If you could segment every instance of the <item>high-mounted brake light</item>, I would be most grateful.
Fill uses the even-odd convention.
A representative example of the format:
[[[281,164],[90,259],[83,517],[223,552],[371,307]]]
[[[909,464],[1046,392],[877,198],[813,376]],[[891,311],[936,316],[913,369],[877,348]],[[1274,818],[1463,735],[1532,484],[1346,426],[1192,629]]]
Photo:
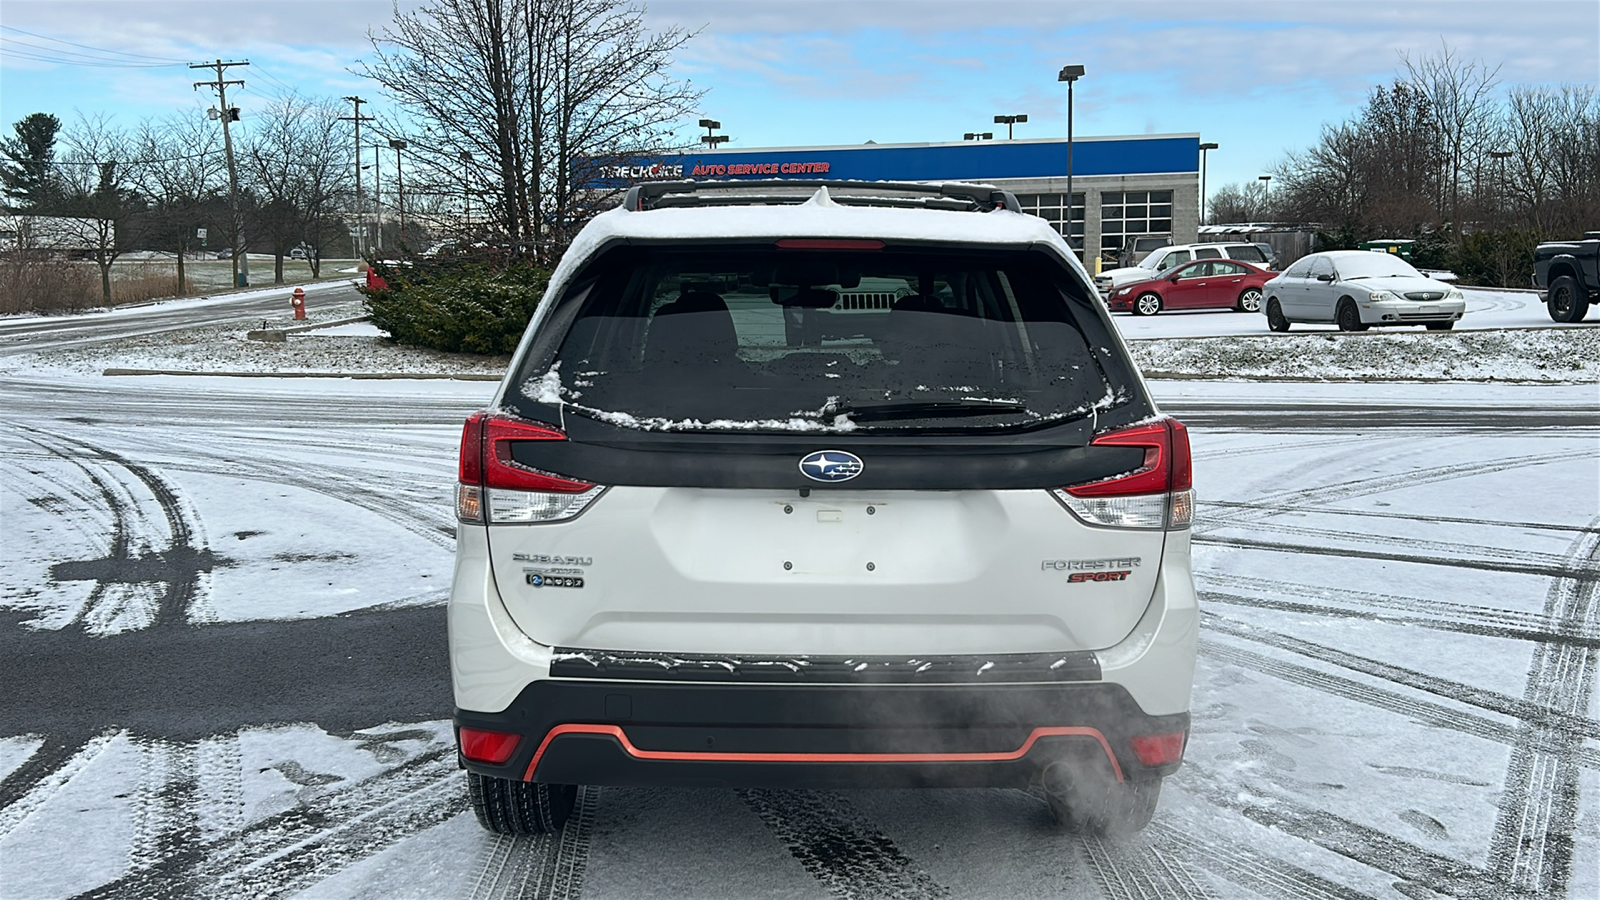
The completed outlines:
[[[1144,448],[1144,457],[1138,469],[1109,478],[1052,491],[1070,511],[1088,524],[1101,526],[1152,529],[1178,529],[1190,527],[1193,516],[1192,459],[1186,427],[1175,420],[1164,418],[1107,432],[1092,439],[1090,445]]]
[[[492,524],[560,521],[576,516],[605,488],[535,469],[517,462],[512,455],[513,442],[567,440],[563,433],[547,425],[480,411],[470,416],[464,424],[461,443],[457,492],[458,518],[465,522],[484,523],[487,506],[487,521]]]
[[[778,249],[816,250],[882,250],[885,246],[884,242],[877,240],[826,239],[806,239],[793,238],[777,240],[776,245]]]

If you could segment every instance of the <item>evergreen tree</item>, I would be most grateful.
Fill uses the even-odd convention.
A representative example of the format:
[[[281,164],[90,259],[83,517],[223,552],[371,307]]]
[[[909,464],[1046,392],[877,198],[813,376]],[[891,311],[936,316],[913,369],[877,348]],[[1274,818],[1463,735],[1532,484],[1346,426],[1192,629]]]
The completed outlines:
[[[56,116],[46,113],[34,113],[14,123],[15,137],[0,142],[0,181],[7,201],[22,210],[46,212],[59,195],[54,172],[55,143],[62,124]]]

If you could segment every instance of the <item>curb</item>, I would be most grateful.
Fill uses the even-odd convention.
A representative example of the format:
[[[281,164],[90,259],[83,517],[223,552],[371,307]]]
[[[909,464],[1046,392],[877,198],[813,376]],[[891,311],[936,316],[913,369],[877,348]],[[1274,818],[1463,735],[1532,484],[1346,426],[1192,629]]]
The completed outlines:
[[[500,381],[503,375],[472,373],[392,373],[312,372],[206,371],[118,368],[108,368],[102,371],[102,376],[137,376],[148,375],[259,378],[322,378],[364,380],[404,380],[408,379],[427,380]]]
[[[287,335],[360,322],[369,320],[370,316],[360,316],[324,322],[310,323],[303,325],[271,329],[254,329],[246,332],[246,339],[282,343],[286,342]]]

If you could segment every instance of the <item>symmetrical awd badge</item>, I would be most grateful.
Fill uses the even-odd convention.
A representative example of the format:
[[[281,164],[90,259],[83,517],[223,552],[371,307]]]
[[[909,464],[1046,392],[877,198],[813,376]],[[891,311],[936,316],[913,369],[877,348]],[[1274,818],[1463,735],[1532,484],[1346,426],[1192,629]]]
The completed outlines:
[[[805,477],[818,482],[833,483],[847,481],[859,475],[864,467],[863,461],[857,456],[849,452],[836,450],[815,451],[802,458],[799,464],[799,469]]]

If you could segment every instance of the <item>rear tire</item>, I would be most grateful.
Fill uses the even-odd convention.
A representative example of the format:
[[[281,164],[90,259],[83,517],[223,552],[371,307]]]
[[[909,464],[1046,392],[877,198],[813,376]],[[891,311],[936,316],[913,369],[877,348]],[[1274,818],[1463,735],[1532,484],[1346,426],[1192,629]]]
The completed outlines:
[[[1290,330],[1290,323],[1284,315],[1278,300],[1275,298],[1268,301],[1266,316],[1269,329],[1274,332],[1285,333]]]
[[[1139,296],[1135,301],[1133,309],[1136,315],[1151,316],[1158,314],[1163,309],[1163,304],[1159,295],[1152,293],[1147,293]]]
[[[1239,296],[1235,310],[1253,313],[1261,311],[1262,293],[1259,288],[1248,288]]]
[[[1353,301],[1346,299],[1340,304],[1336,313],[1336,320],[1339,330],[1345,332],[1365,332],[1369,326],[1361,321],[1359,311]]]
[[[568,818],[575,804],[577,788],[572,785],[556,785],[515,781],[468,772],[468,791],[474,810],[481,825],[491,832],[507,835],[534,835],[558,831]]]
[[[1564,323],[1575,323],[1583,320],[1588,310],[1588,297],[1582,285],[1571,276],[1562,276],[1552,280],[1547,296],[1547,311],[1553,321]]]
[[[1425,327],[1431,331],[1447,331],[1452,329],[1455,323],[1453,321],[1449,322],[1441,322],[1425,323]]]
[[[1071,778],[1053,770],[1046,772],[1044,779],[1045,797],[1053,819],[1059,827],[1072,833],[1114,838],[1130,835],[1142,830],[1151,822],[1158,805],[1162,779],[1158,777],[1140,781],[1117,782],[1099,777]]]

